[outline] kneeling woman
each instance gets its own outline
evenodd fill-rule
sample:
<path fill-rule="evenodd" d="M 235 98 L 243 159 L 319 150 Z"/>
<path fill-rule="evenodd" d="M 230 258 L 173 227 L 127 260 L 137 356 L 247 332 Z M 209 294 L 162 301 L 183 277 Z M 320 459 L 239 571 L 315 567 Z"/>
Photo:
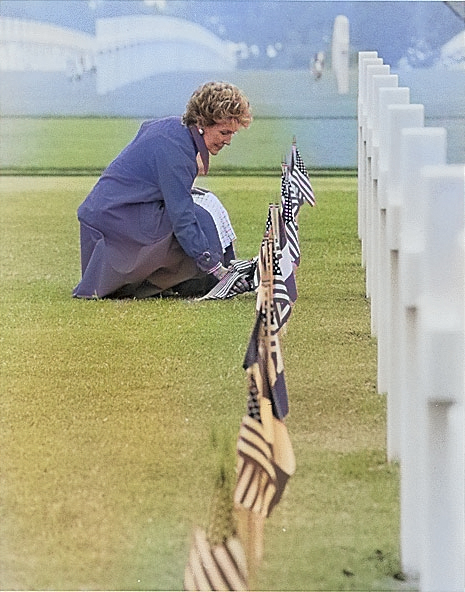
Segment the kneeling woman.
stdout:
<path fill-rule="evenodd" d="M 209 155 L 216 155 L 240 128 L 249 126 L 252 119 L 248 100 L 238 88 L 228 83 L 210 82 L 193 92 L 182 117 L 169 117 L 143 123 L 135 138 L 109 165 L 78 210 L 80 225 L 82 279 L 72 293 L 79 298 L 127 297 L 144 298 L 178 286 L 191 286 L 197 294 L 208 290 L 225 275 L 227 266 L 233 254 L 232 245 L 228 248 L 221 239 L 215 219 L 208 207 L 195 202 L 192 195 L 193 183 L 198 174 L 208 172 Z M 236 290 L 240 291 L 246 287 L 238 285 Z"/>

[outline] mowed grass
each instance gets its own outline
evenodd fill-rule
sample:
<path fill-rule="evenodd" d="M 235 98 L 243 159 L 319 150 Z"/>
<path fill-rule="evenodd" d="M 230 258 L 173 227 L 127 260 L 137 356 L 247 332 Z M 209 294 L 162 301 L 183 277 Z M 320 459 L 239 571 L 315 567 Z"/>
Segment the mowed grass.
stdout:
<path fill-rule="evenodd" d="M 0 170 L 14 174 L 99 174 L 136 134 L 143 120 L 135 118 L 93 117 L 78 118 L 62 117 L 34 118 L 30 117 L 0 118 Z M 240 132 L 230 146 L 211 159 L 211 173 L 236 173 L 237 169 L 254 174 L 267 172 L 280 175 L 280 162 L 289 150 L 293 137 L 307 142 L 307 148 L 303 153 L 307 162 L 317 161 L 319 122 L 302 119 L 266 118 L 256 117 L 249 128 Z"/>
<path fill-rule="evenodd" d="M 193 527 L 207 525 L 209 508 L 224 451 L 233 449 L 248 392 L 242 362 L 254 320 L 255 295 L 247 294 L 230 301 L 201 303 L 178 299 L 139 301 L 80 301 L 71 298 L 71 289 L 79 280 L 79 232 L 75 211 L 95 181 L 95 177 L 1 177 L 1 244 L 0 291 L 2 323 L 0 588 L 15 590 L 180 590 Z M 386 399 L 376 393 L 376 343 L 370 335 L 369 304 L 364 295 L 364 278 L 356 229 L 356 178 L 314 178 L 317 208 L 303 207 L 300 217 L 302 260 L 297 277 L 299 296 L 282 343 L 290 405 L 287 423 L 298 461 L 283 499 L 266 523 L 264 560 L 253 589 L 268 590 L 395 590 L 407 585 L 399 581 L 398 468 L 385 462 Z M 269 203 L 279 195 L 279 177 L 211 177 L 201 183 L 218 194 L 228 209 L 239 238 L 238 255 L 243 258 L 257 255 Z"/>

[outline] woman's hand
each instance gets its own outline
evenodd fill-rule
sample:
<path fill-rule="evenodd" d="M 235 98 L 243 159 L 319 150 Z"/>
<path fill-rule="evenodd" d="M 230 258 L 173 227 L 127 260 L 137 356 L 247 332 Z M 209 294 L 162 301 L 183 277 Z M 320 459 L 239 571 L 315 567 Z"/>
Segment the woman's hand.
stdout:
<path fill-rule="evenodd" d="M 228 273 L 228 269 L 222 265 L 218 264 L 219 265 L 210 272 L 213 276 L 219 280 L 220 280 Z"/>
<path fill-rule="evenodd" d="M 250 287 L 248 281 L 242 278 L 239 278 L 236 282 L 232 288 L 232 289 L 235 293 L 240 294 L 245 292 L 250 291 Z"/>
<path fill-rule="evenodd" d="M 240 294 L 251 290 L 250 286 L 246 279 L 242 278 L 238 278 L 234 285 L 232 286 L 231 290 L 237 294 Z M 219 281 L 227 275 L 229 271 L 233 271 L 233 268 L 227 268 L 220 264 L 216 269 L 211 272 Z"/>

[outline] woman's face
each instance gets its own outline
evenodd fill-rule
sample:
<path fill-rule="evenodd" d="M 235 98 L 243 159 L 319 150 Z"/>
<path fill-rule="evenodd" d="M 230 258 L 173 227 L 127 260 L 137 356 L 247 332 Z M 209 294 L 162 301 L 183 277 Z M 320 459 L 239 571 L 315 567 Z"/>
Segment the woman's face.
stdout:
<path fill-rule="evenodd" d="M 232 119 L 227 119 L 213 125 L 205 127 L 203 136 L 205 141 L 206 146 L 211 155 L 215 155 L 226 145 L 230 144 L 233 135 L 239 130 L 240 126 L 236 120 Z"/>

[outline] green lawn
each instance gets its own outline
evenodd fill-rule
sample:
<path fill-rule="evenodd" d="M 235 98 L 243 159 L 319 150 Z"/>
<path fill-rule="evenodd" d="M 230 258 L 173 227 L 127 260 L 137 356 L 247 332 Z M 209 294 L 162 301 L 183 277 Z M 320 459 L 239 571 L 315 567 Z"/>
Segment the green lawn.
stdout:
<path fill-rule="evenodd" d="M 0 118 L 0 170 L 16 174 L 42 173 L 65 174 L 99 174 L 104 168 L 135 135 L 141 123 L 140 119 L 122 118 L 4 118 Z M 289 151 L 294 136 L 306 140 L 311 145 L 305 153 L 305 158 L 309 165 L 314 160 L 311 151 L 317 149 L 318 144 L 316 136 L 318 124 L 302 119 L 256 118 L 249 129 L 241 130 L 230 146 L 226 148 L 211 161 L 211 173 L 236 174 L 238 167 L 248 174 L 280 174 L 280 163 Z M 333 175 L 341 172 L 331 171 Z"/>
<path fill-rule="evenodd" d="M 247 294 L 226 302 L 194 302 L 176 299 L 141 301 L 83 301 L 70 298 L 71 289 L 79 280 L 79 237 L 75 210 L 95 181 L 95 177 L 58 177 L 0 177 L 1 264 L 0 293 L 2 323 L 0 588 L 14 590 L 180 590 L 193 526 L 205 525 L 224 449 L 233 447 L 246 405 L 247 388 L 242 362 L 254 320 L 255 295 Z M 302 260 L 297 277 L 299 296 L 282 343 L 291 410 L 287 423 L 298 462 L 283 499 L 266 524 L 264 562 L 259 571 L 256 590 L 389 590 L 408 589 L 399 579 L 399 469 L 385 461 L 386 400 L 376 393 L 376 343 L 370 335 L 369 304 L 364 295 L 364 278 L 356 229 L 356 179 L 344 177 L 314 178 L 318 207 L 304 206 L 300 216 Z M 228 208 L 239 239 L 239 257 L 257 255 L 269 203 L 280 194 L 278 177 L 207 176 L 201 183 L 216 192 Z"/>

